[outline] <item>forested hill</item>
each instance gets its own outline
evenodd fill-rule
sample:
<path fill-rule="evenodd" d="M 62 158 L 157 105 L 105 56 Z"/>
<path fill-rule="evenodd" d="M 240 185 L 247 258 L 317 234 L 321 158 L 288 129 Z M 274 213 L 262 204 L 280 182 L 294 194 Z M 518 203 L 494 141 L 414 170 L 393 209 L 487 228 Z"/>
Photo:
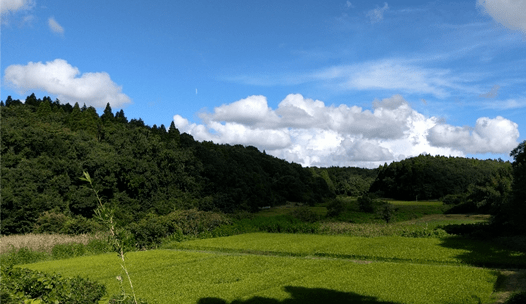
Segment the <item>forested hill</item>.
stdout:
<path fill-rule="evenodd" d="M 510 163 L 499 160 L 483 160 L 466 158 L 424 155 L 410 158 L 379 167 L 378 174 L 369 191 L 376 193 L 380 196 L 403 200 L 419 200 L 440 199 L 448 195 L 472 194 L 474 187 L 485 187 L 492 183 L 497 187 L 499 183 L 507 183 L 507 188 L 511 187 L 512 167 Z"/>
<path fill-rule="evenodd" d="M 168 129 L 164 125 L 147 127 L 141 119 L 127 119 L 122 110 L 114 114 L 108 104 L 103 114 L 99 116 L 93 107 L 64 104 L 46 97 L 38 100 L 33 93 L 23 102 L 9 98 L 1 106 L 2 139 L 1 152 L 2 205 L 1 214 L 3 234 L 29 232 L 42 212 L 52 210 L 72 216 L 91 217 L 96 204 L 94 195 L 79 178 L 86 170 L 93 177 L 95 187 L 104 200 L 118 207 L 118 216 L 123 220 L 131 220 L 143 217 L 146 213 L 166 214 L 176 209 L 197 208 L 201 210 L 216 210 L 226 212 L 240 210 L 255 211 L 259 207 L 283 204 L 287 201 L 310 203 L 321 202 L 325 198 L 334 196 L 323 177 L 309 169 L 265 154 L 252 147 L 219 145 L 208 142 L 196 142 L 189 134 L 181 134 L 172 123 Z"/>

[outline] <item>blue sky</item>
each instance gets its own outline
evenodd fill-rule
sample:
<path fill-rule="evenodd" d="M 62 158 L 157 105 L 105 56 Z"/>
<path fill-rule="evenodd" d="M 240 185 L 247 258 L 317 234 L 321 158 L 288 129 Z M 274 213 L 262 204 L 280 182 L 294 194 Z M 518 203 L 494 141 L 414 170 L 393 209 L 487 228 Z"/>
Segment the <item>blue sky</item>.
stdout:
<path fill-rule="evenodd" d="M 252 145 L 272 155 L 309 166 L 350 166 L 373 167 L 423 153 L 472 157 L 509 159 L 508 153 L 526 138 L 526 0 L 448 1 L 185 1 L 85 1 L 1 0 L 1 98 L 23 99 L 32 92 L 65 102 L 92 105 L 101 111 L 108 101 L 114 110 L 123 108 L 127 118 L 141 118 L 149 125 L 170 125 L 172 120 L 180 130 L 193 135 L 195 139 L 234 144 Z"/>

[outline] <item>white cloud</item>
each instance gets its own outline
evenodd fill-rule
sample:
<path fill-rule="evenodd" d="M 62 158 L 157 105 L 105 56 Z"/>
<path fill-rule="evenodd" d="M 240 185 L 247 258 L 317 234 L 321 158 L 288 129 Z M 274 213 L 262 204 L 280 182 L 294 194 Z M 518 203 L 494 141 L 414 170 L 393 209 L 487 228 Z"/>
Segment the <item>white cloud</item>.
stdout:
<path fill-rule="evenodd" d="M 377 8 L 372 10 L 367 13 L 367 17 L 369 17 L 371 22 L 372 23 L 376 23 L 382 20 L 383 20 L 383 15 L 385 11 L 389 9 L 389 7 L 387 3 L 384 3 L 384 6 L 381 8 L 377 7 Z"/>
<path fill-rule="evenodd" d="M 30 62 L 26 65 L 11 65 L 5 69 L 4 78 L 7 83 L 22 94 L 23 93 L 32 90 L 43 90 L 53 95 L 57 95 L 60 100 L 72 104 L 76 102 L 97 107 L 104 107 L 108 102 L 113 107 L 121 107 L 126 104 L 131 102 L 130 98 L 126 95 L 122 93 L 122 88 L 113 82 L 107 72 L 85 73 L 81 75 L 79 69 L 72 66 L 63 59 L 56 59 L 53 61 L 44 63 L 40 62 L 35 63 Z"/>
<path fill-rule="evenodd" d="M 482 7 L 484 11 L 488 14 L 494 19 L 506 27 L 513 30 L 518 30 L 525 34 L 526 34 L 526 0 L 477 0 L 477 6 Z"/>
<path fill-rule="evenodd" d="M 474 128 L 466 127 L 458 127 L 445 124 L 437 124 L 429 130 L 429 134 L 427 138 L 432 145 L 439 147 L 448 147 L 474 154 L 483 153 L 509 153 L 517 144 L 517 140 L 519 137 L 518 125 L 515 123 L 498 115 L 494 120 L 487 117 L 482 117 L 477 120 Z"/>
<path fill-rule="evenodd" d="M 408 102 L 400 95 L 372 101 L 372 110 L 365 110 L 360 107 L 347 105 L 327 106 L 322 101 L 305 98 L 299 94 L 290 94 L 278 104 L 277 110 L 270 108 L 264 96 L 250 96 L 241 100 L 215 108 L 212 113 L 201 113 L 202 124 L 191 123 L 186 119 L 178 115 L 174 115 L 174 123 L 179 130 L 193 135 L 196 140 L 222 143 L 252 145 L 272 155 L 309 166 L 351 166 L 376 167 L 381 164 L 425 153 L 458 156 L 462 156 L 468 153 L 497 153 L 508 152 L 515 146 L 518 136 L 517 125 L 501 117 L 495 119 L 483 118 L 479 119 L 473 131 L 444 124 L 436 117 L 426 117 L 411 108 Z"/>
<path fill-rule="evenodd" d="M 26 10 L 31 8 L 34 4 L 32 0 L 0 0 L 0 13 L 3 15 L 10 12 L 15 12 L 21 10 Z"/>
<path fill-rule="evenodd" d="M 56 33 L 61 34 L 65 33 L 63 27 L 53 18 L 55 17 L 50 17 L 48 20 L 48 24 L 51 30 Z"/>
<path fill-rule="evenodd" d="M 345 4 L 346 8 L 354 8 L 354 6 L 350 1 L 346 1 L 346 6 Z"/>

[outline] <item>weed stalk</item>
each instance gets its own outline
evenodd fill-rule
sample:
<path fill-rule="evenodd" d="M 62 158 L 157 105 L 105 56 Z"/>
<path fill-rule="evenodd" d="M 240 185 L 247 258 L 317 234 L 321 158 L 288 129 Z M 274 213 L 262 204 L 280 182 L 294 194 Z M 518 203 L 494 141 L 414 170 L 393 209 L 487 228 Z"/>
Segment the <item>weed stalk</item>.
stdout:
<path fill-rule="evenodd" d="M 108 228 L 109 232 L 109 241 L 113 249 L 118 255 L 121 260 L 120 265 L 127 277 L 131 290 L 133 298 L 134 303 L 137 304 L 138 303 L 136 297 L 130 275 L 127 269 L 125 259 L 125 253 L 126 253 L 124 241 L 125 237 L 124 231 L 117 231 L 114 220 L 114 209 L 108 207 L 102 204 L 102 202 L 98 194 L 98 192 L 94 187 L 89 173 L 84 171 L 83 174 L 85 176 L 80 178 L 80 179 L 89 183 L 92 191 L 95 193 L 99 205 L 95 212 L 96 218 L 104 224 Z M 125 299 L 126 296 L 123 288 L 122 295 Z M 122 278 L 120 281 L 122 287 Z"/>

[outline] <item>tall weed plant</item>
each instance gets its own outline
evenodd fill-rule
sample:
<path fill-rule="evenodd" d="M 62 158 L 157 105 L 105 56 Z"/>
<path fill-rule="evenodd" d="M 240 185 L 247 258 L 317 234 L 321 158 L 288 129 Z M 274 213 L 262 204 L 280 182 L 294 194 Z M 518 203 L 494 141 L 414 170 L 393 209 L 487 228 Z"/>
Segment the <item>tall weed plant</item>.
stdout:
<path fill-rule="evenodd" d="M 80 179 L 90 184 L 90 189 L 94 192 L 99 204 L 98 208 L 95 211 L 95 217 L 108 232 L 108 241 L 114 252 L 116 252 L 120 260 L 120 265 L 125 274 L 131 290 L 131 296 L 126 293 L 123 284 L 123 280 L 121 276 L 116 276 L 121 285 L 121 295 L 113 296 L 110 301 L 116 301 L 120 303 L 131 303 L 135 304 L 144 303 L 148 303 L 143 300 L 138 301 L 136 296 L 131 278 L 126 263 L 126 254 L 130 247 L 130 243 L 133 239 L 131 234 L 126 229 L 116 227 L 114 215 L 116 210 L 103 204 L 98 194 L 93 185 L 92 180 L 88 172 L 83 172 L 84 176 Z"/>

